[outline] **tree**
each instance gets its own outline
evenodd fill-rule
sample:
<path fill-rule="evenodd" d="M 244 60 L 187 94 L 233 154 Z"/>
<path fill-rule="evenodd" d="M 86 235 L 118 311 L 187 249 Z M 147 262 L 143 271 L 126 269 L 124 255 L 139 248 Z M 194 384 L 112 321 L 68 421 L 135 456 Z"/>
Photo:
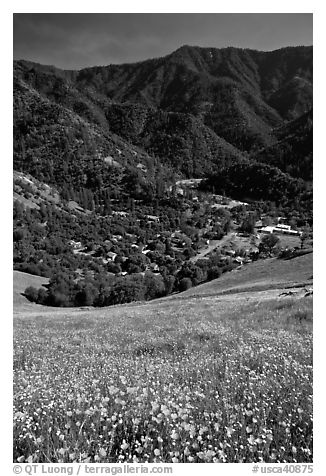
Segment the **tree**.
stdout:
<path fill-rule="evenodd" d="M 171 255 L 169 256 L 174 257 L 174 251 L 173 251 L 170 239 L 167 238 L 165 242 L 165 250 L 164 254 L 167 255 Z"/>
<path fill-rule="evenodd" d="M 179 284 L 179 291 L 185 291 L 190 288 L 192 287 L 192 282 L 190 278 L 186 277 L 184 278 L 182 278 Z"/>
<path fill-rule="evenodd" d="M 119 264 L 115 262 L 108 262 L 106 266 L 107 272 L 117 274 L 121 272 L 121 268 L 120 264 Z"/>
<path fill-rule="evenodd" d="M 165 294 L 167 295 L 172 293 L 174 287 L 175 281 L 176 280 L 174 276 L 169 274 L 165 274 L 163 278 L 164 279 L 165 289 Z"/>
<path fill-rule="evenodd" d="M 302 250 L 303 248 L 305 243 L 311 236 L 311 232 L 309 227 L 305 227 L 303 231 L 300 236 L 301 248 Z"/>
<path fill-rule="evenodd" d="M 129 277 L 127 278 L 123 278 L 115 283 L 110 293 L 109 300 L 108 304 L 117 304 L 130 302 L 135 301 L 144 300 L 144 287 L 141 279 L 133 278 Z"/>
<path fill-rule="evenodd" d="M 271 234 L 265 235 L 263 237 L 260 244 L 259 245 L 259 252 L 262 253 L 267 253 L 270 255 L 272 254 L 273 250 L 280 240 L 279 237 L 272 233 Z"/>
<path fill-rule="evenodd" d="M 98 290 L 95 286 L 88 282 L 84 282 L 81 286 L 81 289 L 76 293 L 75 298 L 75 304 L 78 306 L 92 306 L 96 300 L 99 294 Z"/>
<path fill-rule="evenodd" d="M 18 200 L 15 200 L 13 206 L 13 216 L 14 220 L 18 220 L 22 218 L 24 214 L 25 210 L 23 203 Z"/>
<path fill-rule="evenodd" d="M 212 266 L 214 267 L 209 268 L 207 274 L 207 280 L 210 281 L 214 279 L 216 279 L 220 277 L 222 273 L 222 269 L 221 268 L 217 266 Z"/>
<path fill-rule="evenodd" d="M 47 290 L 42 287 L 38 289 L 37 303 L 40 304 L 46 304 L 47 298 L 48 298 L 48 294 Z"/>
<path fill-rule="evenodd" d="M 60 293 L 62 292 L 51 290 L 53 291 L 49 291 L 49 293 L 47 301 L 50 306 L 59 307 L 68 307 L 73 304 L 69 301 L 69 297 L 64 293 Z"/>
<path fill-rule="evenodd" d="M 145 299 L 148 300 L 154 299 L 163 296 L 165 292 L 165 287 L 163 279 L 161 275 L 156 276 L 154 273 L 150 272 L 146 272 L 145 275 L 144 281 L 145 293 Z"/>
<path fill-rule="evenodd" d="M 16 229 L 18 230 L 14 230 L 13 235 L 13 241 L 16 242 L 23 240 L 25 236 L 25 233 L 23 229 Z"/>
<path fill-rule="evenodd" d="M 189 278 L 191 281 L 193 285 L 198 285 L 199 283 L 204 281 L 204 273 L 201 267 L 200 267 L 193 263 L 188 263 L 184 264 L 178 273 L 178 278 L 181 284 L 181 282 L 183 278 Z"/>
<path fill-rule="evenodd" d="M 254 233 L 255 223 L 255 216 L 252 214 L 247 214 L 244 218 L 240 226 L 240 231 L 244 232 L 245 233 L 252 234 Z"/>
<path fill-rule="evenodd" d="M 30 286 L 25 289 L 24 294 L 27 299 L 32 302 L 37 302 L 38 296 L 38 289 L 32 286 Z"/>
<path fill-rule="evenodd" d="M 186 260 L 188 260 L 192 257 L 196 255 L 196 254 L 192 247 L 188 247 L 183 250 L 183 254 Z"/>
<path fill-rule="evenodd" d="M 130 256 L 124 265 L 124 269 L 130 274 L 137 273 L 145 270 L 147 265 L 151 262 L 149 260 L 144 254 L 140 253 L 135 253 L 134 255 Z M 117 261 L 116 259 L 115 262 Z"/>

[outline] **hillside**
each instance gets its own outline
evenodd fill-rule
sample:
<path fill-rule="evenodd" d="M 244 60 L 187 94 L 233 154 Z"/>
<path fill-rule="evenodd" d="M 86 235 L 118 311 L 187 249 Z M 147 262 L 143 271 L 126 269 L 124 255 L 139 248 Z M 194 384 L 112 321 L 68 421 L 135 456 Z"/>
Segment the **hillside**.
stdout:
<path fill-rule="evenodd" d="M 291 291 L 298 297 L 302 297 L 306 289 L 310 289 L 313 284 L 313 253 L 309 253 L 289 260 L 283 260 L 274 258 L 251 263 L 246 266 L 223 275 L 218 279 L 202 284 L 183 292 L 149 303 L 134 303 L 122 305 L 122 309 L 127 308 L 133 309 L 134 305 L 145 310 L 147 306 L 162 307 L 170 306 L 169 302 L 187 301 L 191 302 L 193 298 L 216 299 L 223 305 L 229 302 L 278 298 L 281 293 Z M 83 311 L 75 308 L 65 309 L 55 309 L 50 307 L 31 304 L 25 297 L 21 296 L 27 286 L 33 286 L 37 288 L 48 283 L 48 279 L 17 271 L 14 271 L 14 314 L 18 315 L 22 312 L 26 315 L 32 315 L 42 313 L 51 313 L 58 316 L 63 314 L 80 312 L 95 313 L 100 311 L 90 308 Z M 112 310 L 113 314 L 118 311 Z M 111 313 L 108 308 L 106 312 Z"/>
<path fill-rule="evenodd" d="M 312 181 L 313 175 L 313 158 L 312 154 L 313 148 L 313 114 L 312 110 L 305 114 L 281 126 L 274 131 L 275 136 L 277 140 L 275 143 L 256 152 L 252 157 L 254 160 L 275 166 L 294 177 L 301 178 L 307 181 Z"/>
<path fill-rule="evenodd" d="M 313 378 L 313 270 L 313 46 L 295 46 L 269 50 L 277 45 L 308 43 L 312 37 L 312 14 L 191 14 L 15 13 L 13 58 L 13 76 L 13 254 L 12 453 L 14 473 L 35 472 L 35 466 L 42 463 L 42 472 L 56 473 L 55 463 L 59 472 L 93 472 L 132 473 L 173 473 L 176 463 L 249 464 L 256 476 L 278 463 L 284 473 L 312 472 L 315 461 Z M 213 44 L 247 44 L 270 51 L 236 47 L 212 48 L 182 44 L 189 39 L 205 45 L 210 37 Z"/>
<path fill-rule="evenodd" d="M 247 297 L 254 297 L 256 292 L 267 290 L 275 290 L 305 287 L 312 286 L 313 266 L 313 255 L 310 253 L 290 260 L 284 260 L 273 258 L 251 263 L 238 270 L 234 270 L 230 273 L 225 274 L 218 279 L 198 286 L 182 293 L 181 297 L 209 296 L 234 295 L 245 292 Z"/>
<path fill-rule="evenodd" d="M 22 296 L 24 292 L 27 287 L 32 286 L 38 288 L 48 283 L 48 279 L 43 277 L 37 276 L 22 272 L 18 271 L 13 271 L 13 299 L 14 313 L 18 310 L 22 311 L 22 310 L 26 311 L 35 309 L 35 304 L 29 302 L 26 297 Z"/>
<path fill-rule="evenodd" d="M 45 97 L 24 82 L 16 80 L 14 90 L 14 169 L 31 174 L 40 181 L 59 187 L 66 195 L 70 193 L 70 198 L 84 190 L 97 192 L 97 200 L 103 200 L 102 193 L 104 188 L 112 185 L 111 193 L 120 194 L 124 189 L 123 182 L 132 174 L 137 173 L 139 187 L 142 182 L 144 187 L 154 184 L 157 176 L 162 176 L 168 183 L 172 174 L 168 167 L 162 168 L 159 162 L 142 150 L 132 145 L 93 122 L 83 118 L 72 110 Z"/>
<path fill-rule="evenodd" d="M 312 403 L 312 299 L 301 294 L 296 298 L 279 296 L 281 290 L 270 290 L 265 292 L 238 293 L 227 296 L 216 295 L 193 297 L 185 295 L 144 304 L 131 304 L 96 310 L 85 309 L 53 309 L 35 305 L 33 310 L 16 312 L 14 322 L 14 400 L 13 453 L 14 461 L 40 463 L 122 463 L 261 463 L 309 463 L 313 462 Z M 27 447 L 24 430 L 32 418 L 35 423 L 34 435 Z M 270 270 L 266 261 L 265 274 Z"/>
<path fill-rule="evenodd" d="M 92 68 L 80 71 L 75 81 L 84 88 L 90 87 L 117 102 L 132 102 L 176 112 L 190 113 L 202 117 L 203 122 L 226 140 L 241 149 L 249 150 L 257 143 L 266 144 L 271 141 L 270 128 L 278 124 L 290 114 L 292 118 L 302 114 L 310 108 L 312 103 L 312 48 L 302 47 L 284 49 L 266 53 L 244 49 L 230 48 L 218 49 L 185 46 L 165 57 L 135 64 Z M 291 81 L 291 85 L 283 95 L 291 93 L 287 108 L 277 102 L 274 97 Z M 292 78 L 301 78 L 305 85 L 304 91 Z M 308 96 L 307 89 L 311 92 Z"/>
<path fill-rule="evenodd" d="M 312 76 L 312 48 L 288 48 L 268 53 L 234 48 L 218 49 L 185 46 L 165 57 L 137 63 L 88 68 L 80 71 L 66 71 L 25 61 L 14 61 L 14 265 L 17 270 L 49 277 L 50 283 L 48 292 L 33 290 L 33 301 L 54 306 L 103 306 L 161 297 L 213 279 L 237 266 L 236 256 L 251 260 L 259 244 L 253 235 L 249 249 L 235 249 L 236 257 L 228 259 L 225 249 L 213 256 L 203 254 L 210 240 L 221 240 L 233 228 L 247 227 L 254 234 L 254 223 L 265 214 L 274 225 L 280 216 L 290 224 L 297 235 L 304 231 L 311 236 L 312 216 L 312 105 L 310 96 Z M 225 211 L 223 206 L 235 199 L 246 203 Z"/>
<path fill-rule="evenodd" d="M 202 177 L 229 164 L 241 160 L 242 156 L 240 151 L 215 133 L 212 129 L 204 125 L 200 119 L 188 114 L 149 109 L 139 104 L 124 103 L 109 106 L 106 111 L 106 115 L 111 130 L 132 143 L 138 145 L 155 156 L 160 157 L 162 163 L 167 164 L 174 170 L 181 173 L 187 177 Z"/>
<path fill-rule="evenodd" d="M 206 173 L 225 159 L 237 160 L 243 151 L 250 152 L 272 145 L 277 139 L 272 131 L 286 120 L 298 117 L 312 108 L 312 47 L 286 48 L 271 52 L 262 52 L 233 48 L 217 49 L 185 46 L 165 57 L 132 64 L 114 65 L 84 69 L 80 71 L 64 71 L 56 68 L 23 61 L 14 62 L 14 88 L 16 95 L 15 108 L 19 116 L 15 123 L 19 148 L 16 152 L 15 164 L 21 166 L 22 156 L 31 146 L 30 142 L 23 147 L 21 140 L 26 140 L 33 131 L 47 138 L 49 131 L 38 123 L 31 124 L 28 117 L 21 118 L 21 108 L 26 109 L 26 96 L 49 101 L 42 106 L 52 122 L 65 121 L 58 117 L 58 113 L 69 115 L 70 135 L 79 138 L 82 118 L 84 134 L 92 137 L 93 151 L 99 153 L 103 150 L 119 162 L 115 148 L 121 149 L 129 163 L 133 163 L 130 148 L 121 138 L 138 145 L 150 154 L 159 155 L 162 165 L 169 165 L 187 175 Z M 80 143 L 74 154 L 80 155 Z M 203 153 L 206 161 L 200 160 Z M 60 156 L 64 156 L 64 151 L 60 150 Z M 121 147 L 117 144 L 120 138 Z"/>

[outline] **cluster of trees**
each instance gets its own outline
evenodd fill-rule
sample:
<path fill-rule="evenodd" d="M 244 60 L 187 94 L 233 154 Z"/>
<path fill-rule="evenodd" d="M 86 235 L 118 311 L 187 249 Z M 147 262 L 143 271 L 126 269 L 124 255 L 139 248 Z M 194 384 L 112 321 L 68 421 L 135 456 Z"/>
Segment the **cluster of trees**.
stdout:
<path fill-rule="evenodd" d="M 285 208 L 276 207 L 263 201 L 252 203 L 249 208 L 242 205 L 231 210 L 220 208 L 214 209 L 205 200 L 194 202 L 183 197 L 172 196 L 163 198 L 150 205 L 128 199 L 121 199 L 119 205 L 124 211 L 111 210 L 111 214 L 101 216 L 95 212 L 89 213 L 71 212 L 63 200 L 56 204 L 46 202 L 39 196 L 39 208 L 27 208 L 18 200 L 14 202 L 14 261 L 15 269 L 51 278 L 51 285 L 47 291 L 30 290 L 26 293 L 32 301 L 53 305 L 106 305 L 152 298 L 183 290 L 218 277 L 224 272 L 232 268 L 234 264 L 218 255 L 192 263 L 190 259 L 207 239 L 219 239 L 229 232 L 233 220 L 239 223 L 239 230 L 249 234 L 253 233 L 256 219 L 266 210 L 276 216 L 284 215 Z M 260 247 L 260 258 L 276 253 L 277 246 L 267 242 L 278 237 L 263 237 Z M 81 242 L 79 251 L 75 252 L 69 241 Z M 21 191 L 36 194 L 28 183 Z M 157 221 L 149 221 L 146 216 L 159 216 Z M 114 261 L 107 258 L 109 253 L 116 255 Z M 58 281 L 60 273 L 66 277 Z M 289 216 L 294 216 L 293 210 L 289 210 Z M 96 283 L 105 283 L 101 287 Z M 146 254 L 141 252 L 146 248 Z"/>
<path fill-rule="evenodd" d="M 129 141 L 140 146 L 153 155 L 161 158 L 164 162 L 183 174 L 187 177 L 200 177 L 217 170 L 227 163 L 231 163 L 241 158 L 241 152 L 221 138 L 198 119 L 188 114 L 158 110 L 147 108 L 143 105 L 126 103 L 124 104 L 113 104 L 107 107 L 106 113 L 111 129 Z"/>
<path fill-rule="evenodd" d="M 163 278 L 147 271 L 144 275 L 135 275 L 123 277 L 110 277 L 100 273 L 96 275 L 96 278 L 91 275 L 79 280 L 73 279 L 71 275 L 60 272 L 51 278 L 50 282 L 46 289 L 44 288 L 37 289 L 33 287 L 26 288 L 25 295 L 30 301 L 45 305 L 59 307 L 88 306 L 95 306 L 99 307 L 131 302 L 131 301 L 148 300 L 160 297 L 166 294 L 166 288 Z"/>
<path fill-rule="evenodd" d="M 206 180 L 201 183 L 201 188 L 207 191 L 224 193 L 225 195 L 244 200 L 252 200 L 266 202 L 267 207 L 277 206 L 279 210 L 289 211 L 302 217 L 304 214 L 304 219 L 312 223 L 312 187 L 302 180 L 293 178 L 288 174 L 281 172 L 279 168 L 265 164 L 244 160 L 223 169 L 217 173 L 212 175 Z"/>
<path fill-rule="evenodd" d="M 19 199 L 14 202 L 14 263 L 15 269 L 37 275 L 55 278 L 47 292 L 30 290 L 26 293 L 32 301 L 53 305 L 80 305 L 82 292 L 92 297 L 92 305 L 105 305 L 120 302 L 127 302 L 132 299 L 148 299 L 183 290 L 189 280 L 192 286 L 219 275 L 205 266 L 190 265 L 189 260 L 211 232 L 213 238 L 220 238 L 229 231 L 231 224 L 231 214 L 226 210 L 221 209 L 212 212 L 210 208 L 180 197 L 163 198 L 152 205 L 121 200 L 120 206 L 130 211 L 112 211 L 112 215 L 100 216 L 96 212 L 90 213 L 71 212 L 63 200 L 55 204 L 45 201 L 39 195 L 38 208 L 25 207 Z M 103 276 L 110 276 L 110 293 L 103 285 L 104 295 L 96 283 L 103 282 Z M 202 237 L 207 221 L 215 220 L 211 231 Z M 145 216 L 159 215 L 159 221 L 149 221 Z M 77 251 L 70 243 L 72 238 L 75 242 L 81 242 Z M 114 261 L 107 258 L 109 253 L 116 255 Z M 35 190 L 28 185 L 28 193 L 35 194 Z M 64 274 L 65 278 L 58 281 L 57 275 Z M 154 265 L 156 273 L 151 274 Z M 146 246 L 146 254 L 141 252 Z M 86 279 L 89 272 L 93 276 Z M 81 290 L 80 285 L 86 288 Z"/>
<path fill-rule="evenodd" d="M 278 128 L 275 132 L 278 141 L 258 151 L 252 156 L 256 161 L 272 165 L 294 177 L 303 179 L 307 181 L 312 181 L 313 177 L 313 113 L 311 109 L 310 111 L 296 119 Z"/>
<path fill-rule="evenodd" d="M 276 254 L 280 251 L 278 247 L 280 240 L 278 236 L 274 234 L 268 234 L 263 236 L 259 245 L 259 251 L 260 257 L 269 257 L 274 255 L 272 254 Z"/>
<path fill-rule="evenodd" d="M 89 270 L 83 278 L 76 278 L 76 273 L 70 273 L 59 270 L 54 273 L 48 286 L 37 289 L 31 286 L 26 289 L 24 294 L 30 301 L 45 305 L 59 307 L 90 306 L 100 307 L 137 301 L 155 299 L 176 292 L 180 292 L 204 282 L 220 277 L 222 273 L 232 269 L 236 266 L 230 262 L 221 261 L 221 255 L 217 254 L 206 260 L 201 260 L 196 263 L 186 262 L 173 274 L 169 274 L 167 269 L 160 274 L 149 272 L 135 273 L 122 277 L 111 275 L 101 271 L 96 273 Z"/>

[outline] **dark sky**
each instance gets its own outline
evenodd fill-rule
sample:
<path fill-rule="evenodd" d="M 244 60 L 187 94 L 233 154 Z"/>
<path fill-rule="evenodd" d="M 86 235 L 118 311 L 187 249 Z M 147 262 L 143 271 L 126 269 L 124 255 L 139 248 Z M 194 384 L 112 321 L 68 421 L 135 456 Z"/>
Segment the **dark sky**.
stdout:
<path fill-rule="evenodd" d="M 182 13 L 178 14 L 143 14 L 139 13 L 127 14 L 90 14 L 23 14 L 15 13 L 14 18 L 14 59 L 26 59 L 44 64 L 52 64 L 65 69 L 78 69 L 88 66 L 130 62 L 166 55 L 184 44 L 200 46 L 215 47 L 233 46 L 263 50 L 273 50 L 284 46 L 301 45 L 312 45 L 313 40 L 312 29 L 312 14 L 279 13 L 253 14 L 223 14 L 219 13 L 201 14 Z"/>

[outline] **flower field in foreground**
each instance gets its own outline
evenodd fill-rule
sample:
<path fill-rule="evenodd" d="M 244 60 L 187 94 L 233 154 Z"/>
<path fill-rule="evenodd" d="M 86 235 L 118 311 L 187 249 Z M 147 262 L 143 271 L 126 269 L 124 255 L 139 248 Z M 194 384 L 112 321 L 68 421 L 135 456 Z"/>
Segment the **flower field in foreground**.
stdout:
<path fill-rule="evenodd" d="M 142 306 L 129 306 L 77 314 L 57 315 L 14 319 L 14 462 L 216 462 L 312 462 L 312 302 L 310 298 L 243 303 L 224 303 L 217 300 L 153 303 Z"/>

